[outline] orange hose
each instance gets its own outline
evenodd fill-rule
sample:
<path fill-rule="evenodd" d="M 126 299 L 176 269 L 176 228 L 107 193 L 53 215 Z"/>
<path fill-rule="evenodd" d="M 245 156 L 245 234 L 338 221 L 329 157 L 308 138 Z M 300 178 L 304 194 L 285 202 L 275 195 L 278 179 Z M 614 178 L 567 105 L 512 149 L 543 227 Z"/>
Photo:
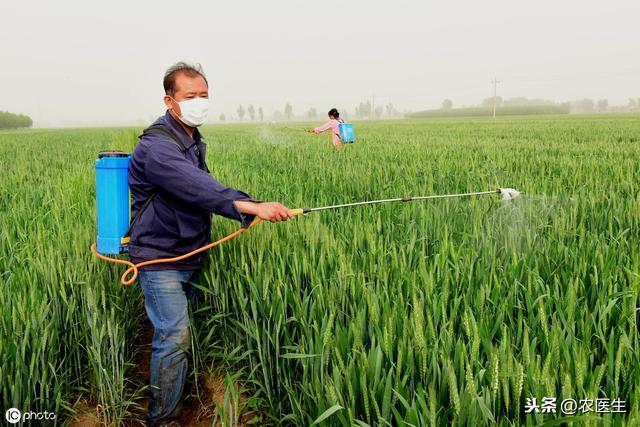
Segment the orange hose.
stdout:
<path fill-rule="evenodd" d="M 120 283 L 125 286 L 131 285 L 138 277 L 138 269 L 142 267 L 155 264 L 176 262 L 205 251 L 229 240 L 260 223 L 263 219 L 257 218 L 246 228 L 241 228 L 230 234 L 216 241 L 188 253 L 172 258 L 165 258 L 146 261 L 136 264 L 131 263 L 133 262 L 108 257 L 98 253 L 96 249 L 96 243 L 92 243 L 91 250 L 97 258 L 106 261 L 130 266 L 122 275 L 120 279 Z M 126 278 L 131 275 L 133 276 L 128 279 Z"/>

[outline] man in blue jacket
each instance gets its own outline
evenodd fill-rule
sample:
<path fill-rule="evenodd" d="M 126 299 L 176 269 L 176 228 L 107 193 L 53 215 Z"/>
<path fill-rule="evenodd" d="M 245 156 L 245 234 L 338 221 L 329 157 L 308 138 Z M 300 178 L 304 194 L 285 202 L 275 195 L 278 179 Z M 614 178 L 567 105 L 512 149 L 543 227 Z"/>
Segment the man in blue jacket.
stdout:
<path fill-rule="evenodd" d="M 132 199 L 132 224 L 129 248 L 130 257 L 134 263 L 184 254 L 210 243 L 212 213 L 237 220 L 246 228 L 256 216 L 273 222 L 287 220 L 293 217 L 292 212 L 281 204 L 273 202 L 256 202 L 245 193 L 223 185 L 211 176 L 205 161 L 206 148 L 198 128 L 205 121 L 208 110 L 208 83 L 201 67 L 180 62 L 169 68 L 164 78 L 166 114 L 158 119 L 145 131 L 135 149 L 129 167 L 129 182 Z M 206 258 L 200 254 L 176 263 L 151 265 L 140 270 L 139 281 L 144 292 L 146 311 L 154 327 L 150 372 L 152 389 L 147 418 L 149 424 L 154 426 L 167 425 L 180 414 L 188 361 L 185 351 L 190 345 L 189 323 L 187 305 L 196 292 L 192 286 Z"/>

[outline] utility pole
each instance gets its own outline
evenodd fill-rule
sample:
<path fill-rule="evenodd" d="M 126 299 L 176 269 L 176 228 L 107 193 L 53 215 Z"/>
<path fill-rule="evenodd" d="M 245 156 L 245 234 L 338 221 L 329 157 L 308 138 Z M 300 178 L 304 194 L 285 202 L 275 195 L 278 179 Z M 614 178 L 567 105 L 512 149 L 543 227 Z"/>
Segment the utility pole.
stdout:
<path fill-rule="evenodd" d="M 375 119 L 375 94 L 372 94 L 371 112 L 370 117 Z"/>
<path fill-rule="evenodd" d="M 498 82 L 496 77 L 495 76 L 493 82 L 494 87 L 493 106 L 493 117 L 495 120 L 496 116 L 496 105 L 497 99 L 496 101 L 497 95 L 497 84 L 500 82 Z"/>

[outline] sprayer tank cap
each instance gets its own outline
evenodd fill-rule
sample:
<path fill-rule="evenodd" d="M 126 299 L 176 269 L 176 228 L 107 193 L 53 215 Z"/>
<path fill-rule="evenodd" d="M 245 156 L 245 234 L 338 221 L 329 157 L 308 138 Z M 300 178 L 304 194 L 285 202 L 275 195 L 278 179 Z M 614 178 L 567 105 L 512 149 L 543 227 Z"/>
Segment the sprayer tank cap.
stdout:
<path fill-rule="evenodd" d="M 111 157 L 127 157 L 128 155 L 127 153 L 120 151 L 100 151 L 98 154 L 98 158 Z"/>

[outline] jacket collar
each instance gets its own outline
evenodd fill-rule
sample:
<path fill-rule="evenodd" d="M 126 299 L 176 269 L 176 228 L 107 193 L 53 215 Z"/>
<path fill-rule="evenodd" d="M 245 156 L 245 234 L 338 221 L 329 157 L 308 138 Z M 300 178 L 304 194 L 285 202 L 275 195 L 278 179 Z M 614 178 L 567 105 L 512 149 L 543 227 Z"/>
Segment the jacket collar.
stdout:
<path fill-rule="evenodd" d="M 190 137 L 186 131 L 178 121 L 172 116 L 167 109 L 164 118 L 165 123 L 179 136 L 187 149 L 189 149 L 192 145 L 196 143 L 200 143 L 202 140 L 201 134 L 197 128 L 194 128 L 193 134 L 193 138 Z"/>

